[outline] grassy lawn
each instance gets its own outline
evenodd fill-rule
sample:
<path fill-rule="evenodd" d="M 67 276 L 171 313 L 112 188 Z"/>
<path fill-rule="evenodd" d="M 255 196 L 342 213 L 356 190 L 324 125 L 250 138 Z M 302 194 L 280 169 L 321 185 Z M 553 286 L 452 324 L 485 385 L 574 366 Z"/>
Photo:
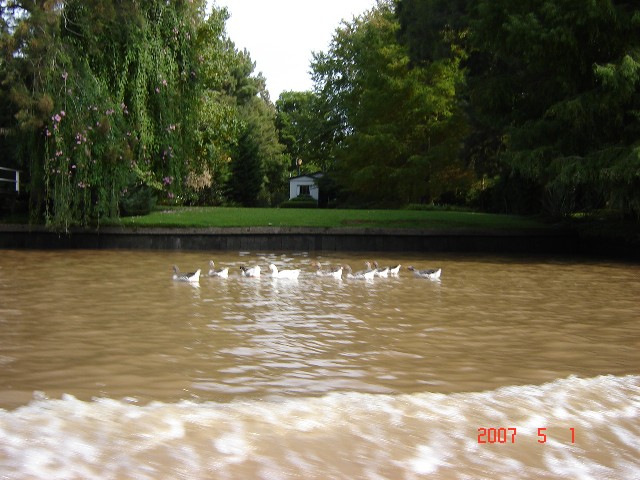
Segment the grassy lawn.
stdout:
<path fill-rule="evenodd" d="M 257 226 L 292 227 L 330 227 L 334 228 L 357 227 L 392 228 L 447 229 L 473 229 L 477 228 L 496 229 L 519 229 L 546 228 L 545 224 L 527 217 L 455 211 L 413 210 L 345 210 L 323 209 L 279 209 L 204 207 L 164 207 L 156 210 L 149 215 L 123 218 L 110 224 L 128 227 L 189 227 L 193 228 L 216 227 L 246 227 Z"/>

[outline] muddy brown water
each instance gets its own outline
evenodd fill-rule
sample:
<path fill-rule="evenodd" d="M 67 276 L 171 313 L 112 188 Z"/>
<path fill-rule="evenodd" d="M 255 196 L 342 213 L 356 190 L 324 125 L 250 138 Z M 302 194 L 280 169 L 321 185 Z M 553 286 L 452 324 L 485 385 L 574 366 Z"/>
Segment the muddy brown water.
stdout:
<path fill-rule="evenodd" d="M 377 255 L 380 265 L 404 264 L 399 276 L 372 280 L 317 278 L 311 263 L 319 259 L 324 265 L 350 264 L 356 270 L 373 254 L 280 252 L 2 251 L 0 258 L 0 473 L 12 478 L 640 478 L 640 269 L 639 265 L 547 257 L 513 257 L 421 254 Z M 172 281 L 173 263 L 185 270 L 203 269 L 199 285 Z M 410 264 L 420 268 L 443 268 L 440 282 L 417 278 L 404 268 Z M 298 280 L 272 279 L 268 264 L 303 270 Z M 206 278 L 209 258 L 230 269 L 229 278 Z M 261 278 L 241 278 L 239 266 L 260 264 Z"/>

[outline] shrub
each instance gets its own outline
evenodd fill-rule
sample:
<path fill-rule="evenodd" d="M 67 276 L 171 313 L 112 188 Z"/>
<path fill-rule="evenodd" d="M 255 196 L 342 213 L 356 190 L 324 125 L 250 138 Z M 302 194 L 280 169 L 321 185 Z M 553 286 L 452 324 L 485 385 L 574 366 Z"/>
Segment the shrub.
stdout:
<path fill-rule="evenodd" d="M 309 195 L 301 195 L 299 196 L 281 203 L 279 208 L 318 208 L 318 202 L 314 198 Z"/>
<path fill-rule="evenodd" d="M 130 188 L 120 201 L 120 211 L 122 216 L 148 215 L 156 205 L 156 197 L 152 189 L 145 185 L 141 185 Z"/>

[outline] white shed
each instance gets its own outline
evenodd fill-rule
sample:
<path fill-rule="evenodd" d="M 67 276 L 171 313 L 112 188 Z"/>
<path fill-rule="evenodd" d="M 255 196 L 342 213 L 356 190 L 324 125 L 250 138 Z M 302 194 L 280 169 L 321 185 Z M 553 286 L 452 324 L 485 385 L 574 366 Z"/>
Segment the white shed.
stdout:
<path fill-rule="evenodd" d="M 289 181 L 290 185 L 290 200 L 301 195 L 309 195 L 317 201 L 319 198 L 319 189 L 316 183 L 317 180 L 324 175 L 320 172 L 302 175 L 291 177 Z"/>

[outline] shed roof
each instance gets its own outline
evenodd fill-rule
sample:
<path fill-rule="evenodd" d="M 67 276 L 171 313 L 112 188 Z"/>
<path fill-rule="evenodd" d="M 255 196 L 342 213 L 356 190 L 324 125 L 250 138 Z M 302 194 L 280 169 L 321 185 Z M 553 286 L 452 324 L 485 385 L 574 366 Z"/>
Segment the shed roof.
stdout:
<path fill-rule="evenodd" d="M 319 178 L 323 176 L 325 174 L 322 172 L 313 172 L 315 173 L 303 174 L 297 176 L 291 177 L 288 179 L 291 180 L 307 177 L 310 178 Z"/>

